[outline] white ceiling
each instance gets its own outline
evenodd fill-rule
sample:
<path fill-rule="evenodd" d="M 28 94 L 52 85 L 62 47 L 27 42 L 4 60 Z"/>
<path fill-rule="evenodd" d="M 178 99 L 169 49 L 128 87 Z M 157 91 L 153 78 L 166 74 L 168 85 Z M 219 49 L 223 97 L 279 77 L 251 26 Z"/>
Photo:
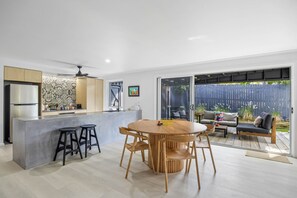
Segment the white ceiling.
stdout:
<path fill-rule="evenodd" d="M 75 66 L 61 62 L 66 62 L 91 66 L 96 68 L 83 68 L 84 71 L 92 72 L 93 75 L 102 75 L 139 70 L 155 69 L 160 67 L 183 64 L 264 53 L 295 49 L 297 49 L 297 0 L 291 0 L 155 0 L 25 0 L 0 0 L 0 57 L 35 63 L 45 70 L 51 68 L 53 72 L 76 72 Z M 105 59 L 110 59 L 111 63 L 106 63 Z"/>

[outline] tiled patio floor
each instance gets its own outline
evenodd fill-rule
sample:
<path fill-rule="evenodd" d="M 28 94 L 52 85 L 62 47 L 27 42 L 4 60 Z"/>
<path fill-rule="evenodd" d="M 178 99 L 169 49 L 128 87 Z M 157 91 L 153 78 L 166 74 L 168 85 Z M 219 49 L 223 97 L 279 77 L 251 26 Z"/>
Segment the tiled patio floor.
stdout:
<path fill-rule="evenodd" d="M 231 147 L 241 148 L 255 150 L 259 150 L 261 151 L 275 153 L 287 155 L 289 154 L 290 144 L 290 133 L 277 132 L 277 137 L 276 144 L 271 144 L 271 139 L 267 137 L 242 136 L 240 140 L 239 140 L 237 135 L 236 134 L 236 129 L 231 127 L 228 128 L 228 133 L 226 138 L 223 137 L 223 133 L 221 132 L 216 132 L 210 135 L 210 139 L 211 143 L 217 145 L 221 145 Z"/>

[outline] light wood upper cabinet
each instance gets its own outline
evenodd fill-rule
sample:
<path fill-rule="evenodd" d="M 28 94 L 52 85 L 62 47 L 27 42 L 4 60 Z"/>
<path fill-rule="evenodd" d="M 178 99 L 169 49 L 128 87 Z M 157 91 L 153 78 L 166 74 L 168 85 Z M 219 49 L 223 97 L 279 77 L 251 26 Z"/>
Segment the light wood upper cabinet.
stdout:
<path fill-rule="evenodd" d="M 4 80 L 17 81 L 24 81 L 25 77 L 25 73 L 24 69 L 20 68 L 11 67 L 5 66 L 4 69 Z"/>
<path fill-rule="evenodd" d="M 5 66 L 4 69 L 4 80 L 12 81 L 16 81 L 29 82 L 42 83 L 42 73 L 41 71 L 25 69 L 21 68 Z"/>
<path fill-rule="evenodd" d="M 76 90 L 76 103 L 82 105 L 82 108 L 87 110 L 87 112 L 102 111 L 103 107 L 103 80 L 96 79 L 92 78 L 79 78 L 77 79 Z"/>
<path fill-rule="evenodd" d="M 102 111 L 103 109 L 103 80 L 97 79 L 96 82 L 96 111 Z"/>
<path fill-rule="evenodd" d="M 96 79 L 92 78 L 87 78 L 87 110 L 88 112 L 92 112 L 96 111 L 96 105 L 95 101 L 96 97 Z"/>
<path fill-rule="evenodd" d="M 87 80 L 84 78 L 77 78 L 76 81 L 76 102 L 77 104 L 81 104 L 82 109 L 87 109 L 86 103 L 87 101 L 86 102 L 87 96 L 86 98 L 87 92 L 87 88 L 86 90 L 87 84 Z"/>
<path fill-rule="evenodd" d="M 32 82 L 41 83 L 42 81 L 42 72 L 40 71 L 35 70 L 31 70 L 25 69 L 25 81 L 28 82 Z"/>

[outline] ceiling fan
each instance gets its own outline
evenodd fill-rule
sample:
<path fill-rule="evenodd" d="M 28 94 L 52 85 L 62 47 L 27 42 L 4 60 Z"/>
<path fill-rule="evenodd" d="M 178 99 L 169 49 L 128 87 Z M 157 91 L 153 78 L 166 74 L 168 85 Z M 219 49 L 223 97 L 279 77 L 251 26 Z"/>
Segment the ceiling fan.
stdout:
<path fill-rule="evenodd" d="M 93 68 L 97 68 L 93 66 L 89 66 L 83 65 L 85 66 L 75 64 L 73 63 L 63 61 L 57 60 L 52 60 L 52 61 L 64 64 L 76 66 L 78 68 L 78 72 L 73 76 L 75 77 L 82 77 L 97 78 L 92 76 L 91 75 L 90 77 L 88 73 L 82 73 L 81 69 L 84 67 Z M 58 74 L 58 76 L 72 76 L 74 75 L 72 74 Z"/>
<path fill-rule="evenodd" d="M 84 77 L 88 76 L 88 73 L 82 73 L 81 70 L 82 66 L 77 66 L 78 70 L 79 69 L 78 73 L 75 74 L 76 77 Z"/>

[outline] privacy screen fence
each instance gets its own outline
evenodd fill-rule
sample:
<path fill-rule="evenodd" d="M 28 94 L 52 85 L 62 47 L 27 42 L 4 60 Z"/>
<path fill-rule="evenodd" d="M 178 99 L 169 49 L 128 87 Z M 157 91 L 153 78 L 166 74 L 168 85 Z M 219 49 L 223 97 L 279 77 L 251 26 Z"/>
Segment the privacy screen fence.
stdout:
<path fill-rule="evenodd" d="M 252 111 L 252 113 L 255 117 L 261 114 L 263 111 L 271 113 L 278 114 L 286 121 L 289 117 L 291 109 L 290 102 L 290 85 L 280 84 L 251 84 L 243 85 L 221 84 L 205 84 L 203 85 L 195 85 L 195 106 L 197 107 L 200 105 L 205 105 L 206 110 L 214 110 L 219 107 L 227 109 L 233 112 L 240 112 L 244 108 L 250 108 Z"/>

